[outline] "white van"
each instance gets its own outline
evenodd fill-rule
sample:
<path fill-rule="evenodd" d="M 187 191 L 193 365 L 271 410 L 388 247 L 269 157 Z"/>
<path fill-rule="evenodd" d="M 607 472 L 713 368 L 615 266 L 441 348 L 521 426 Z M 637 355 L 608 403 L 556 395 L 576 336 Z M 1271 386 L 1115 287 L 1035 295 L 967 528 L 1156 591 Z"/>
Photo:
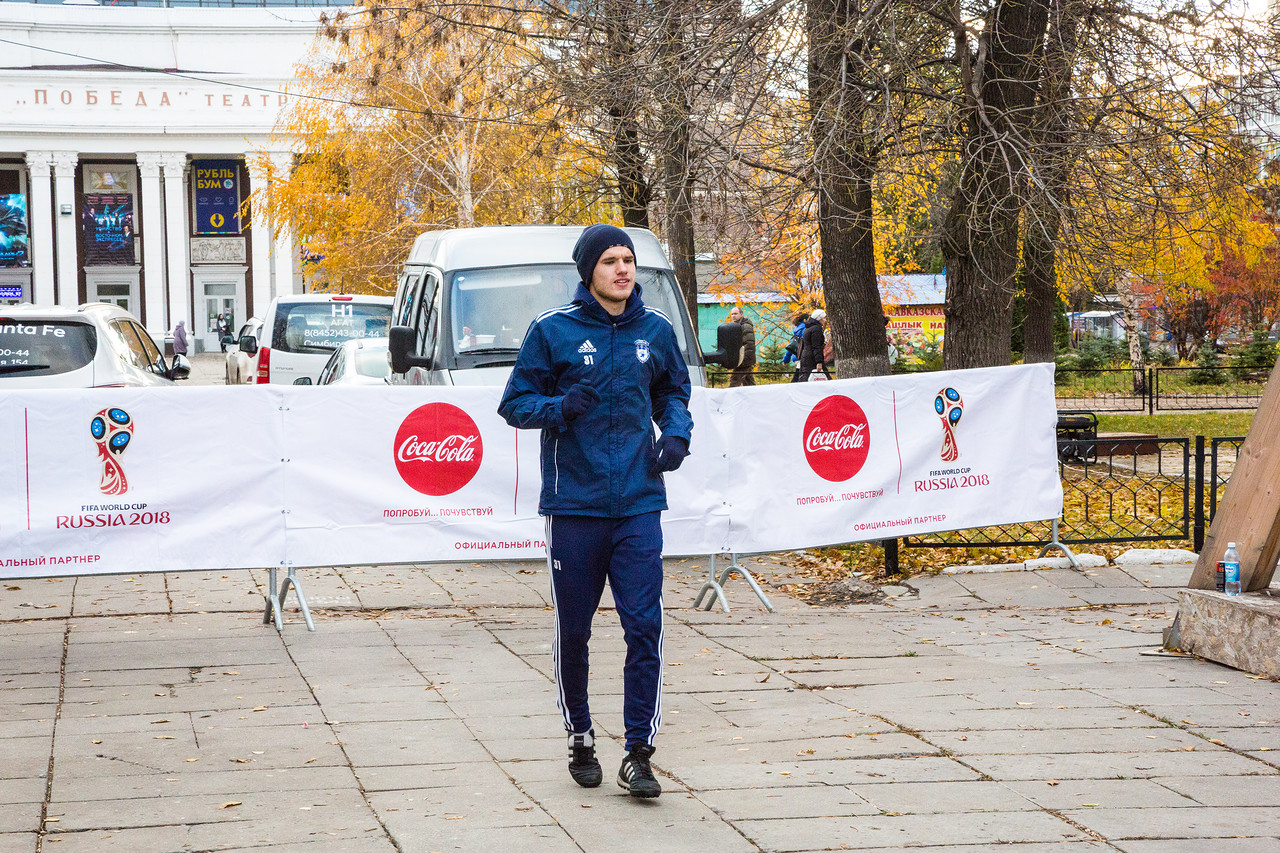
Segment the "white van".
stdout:
<path fill-rule="evenodd" d="M 394 305 L 391 339 L 392 384 L 458 385 L 505 385 L 529 324 L 544 311 L 571 302 L 580 279 L 570 255 L 585 226 L 521 226 L 484 227 L 427 232 L 418 237 L 402 269 Z M 694 385 L 705 385 L 704 359 L 671 267 L 655 234 L 645 229 L 627 228 L 636 250 L 637 278 L 645 304 L 664 312 L 671 320 Z"/>
<path fill-rule="evenodd" d="M 386 337 L 390 323 L 392 298 L 357 294 L 306 294 L 277 297 L 268 306 L 259 335 L 243 335 L 237 346 L 250 358 L 247 380 L 250 384 L 315 384 L 333 352 L 348 340 Z"/>

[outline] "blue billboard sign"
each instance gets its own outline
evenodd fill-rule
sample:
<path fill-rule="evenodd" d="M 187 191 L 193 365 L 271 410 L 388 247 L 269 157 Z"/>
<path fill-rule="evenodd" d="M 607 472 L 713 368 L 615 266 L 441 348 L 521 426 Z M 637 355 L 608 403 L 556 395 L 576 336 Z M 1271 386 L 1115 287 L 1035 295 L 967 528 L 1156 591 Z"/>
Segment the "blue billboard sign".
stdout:
<path fill-rule="evenodd" d="M 239 178 L 239 162 L 234 160 L 196 160 L 192 162 L 195 193 L 196 233 L 206 235 L 236 235 L 241 234 Z"/>

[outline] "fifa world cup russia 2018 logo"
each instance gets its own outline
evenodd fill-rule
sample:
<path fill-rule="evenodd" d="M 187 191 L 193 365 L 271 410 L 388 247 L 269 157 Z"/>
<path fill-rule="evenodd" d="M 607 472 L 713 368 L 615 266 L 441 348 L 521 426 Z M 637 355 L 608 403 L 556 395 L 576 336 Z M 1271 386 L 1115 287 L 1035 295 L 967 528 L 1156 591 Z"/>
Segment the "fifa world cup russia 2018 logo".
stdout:
<path fill-rule="evenodd" d="M 943 443 L 941 453 L 941 460 L 948 462 L 954 462 L 960 455 L 955 437 L 955 429 L 962 416 L 963 408 L 963 402 L 960 393 L 952 387 L 946 387 L 937 394 L 934 403 L 935 410 L 942 422 L 943 430 Z"/>
<path fill-rule="evenodd" d="M 121 495 L 128 491 L 128 482 L 119 460 L 129 445 L 133 432 L 134 426 L 129 414 L 121 408 L 109 408 L 101 411 L 94 416 L 90 424 L 90 431 L 96 445 L 101 466 L 101 477 L 99 488 L 102 493 L 108 495 Z"/>

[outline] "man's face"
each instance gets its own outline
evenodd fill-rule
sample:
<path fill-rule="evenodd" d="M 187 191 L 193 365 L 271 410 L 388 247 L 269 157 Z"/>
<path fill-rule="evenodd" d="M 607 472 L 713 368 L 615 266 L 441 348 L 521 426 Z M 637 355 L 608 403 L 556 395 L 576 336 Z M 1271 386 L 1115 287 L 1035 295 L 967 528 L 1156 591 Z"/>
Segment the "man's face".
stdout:
<path fill-rule="evenodd" d="M 741 320 L 743 316 L 742 311 L 736 307 L 731 310 L 730 315 L 730 319 L 735 322 L 737 322 Z"/>
<path fill-rule="evenodd" d="M 607 311 L 615 315 L 621 313 L 627 300 L 634 290 L 636 268 L 634 255 L 630 249 L 624 246 L 616 246 L 608 249 L 602 254 L 594 269 L 589 290 Z"/>

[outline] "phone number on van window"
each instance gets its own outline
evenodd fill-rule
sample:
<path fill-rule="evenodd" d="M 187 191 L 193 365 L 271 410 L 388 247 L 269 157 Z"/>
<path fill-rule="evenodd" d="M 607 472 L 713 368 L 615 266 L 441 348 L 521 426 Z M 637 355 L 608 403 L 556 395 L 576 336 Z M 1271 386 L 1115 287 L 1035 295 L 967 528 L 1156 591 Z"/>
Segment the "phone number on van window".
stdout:
<path fill-rule="evenodd" d="M 325 329 L 323 330 L 306 330 L 304 333 L 304 338 L 334 338 L 349 339 L 362 336 L 356 330 L 350 329 Z"/>

